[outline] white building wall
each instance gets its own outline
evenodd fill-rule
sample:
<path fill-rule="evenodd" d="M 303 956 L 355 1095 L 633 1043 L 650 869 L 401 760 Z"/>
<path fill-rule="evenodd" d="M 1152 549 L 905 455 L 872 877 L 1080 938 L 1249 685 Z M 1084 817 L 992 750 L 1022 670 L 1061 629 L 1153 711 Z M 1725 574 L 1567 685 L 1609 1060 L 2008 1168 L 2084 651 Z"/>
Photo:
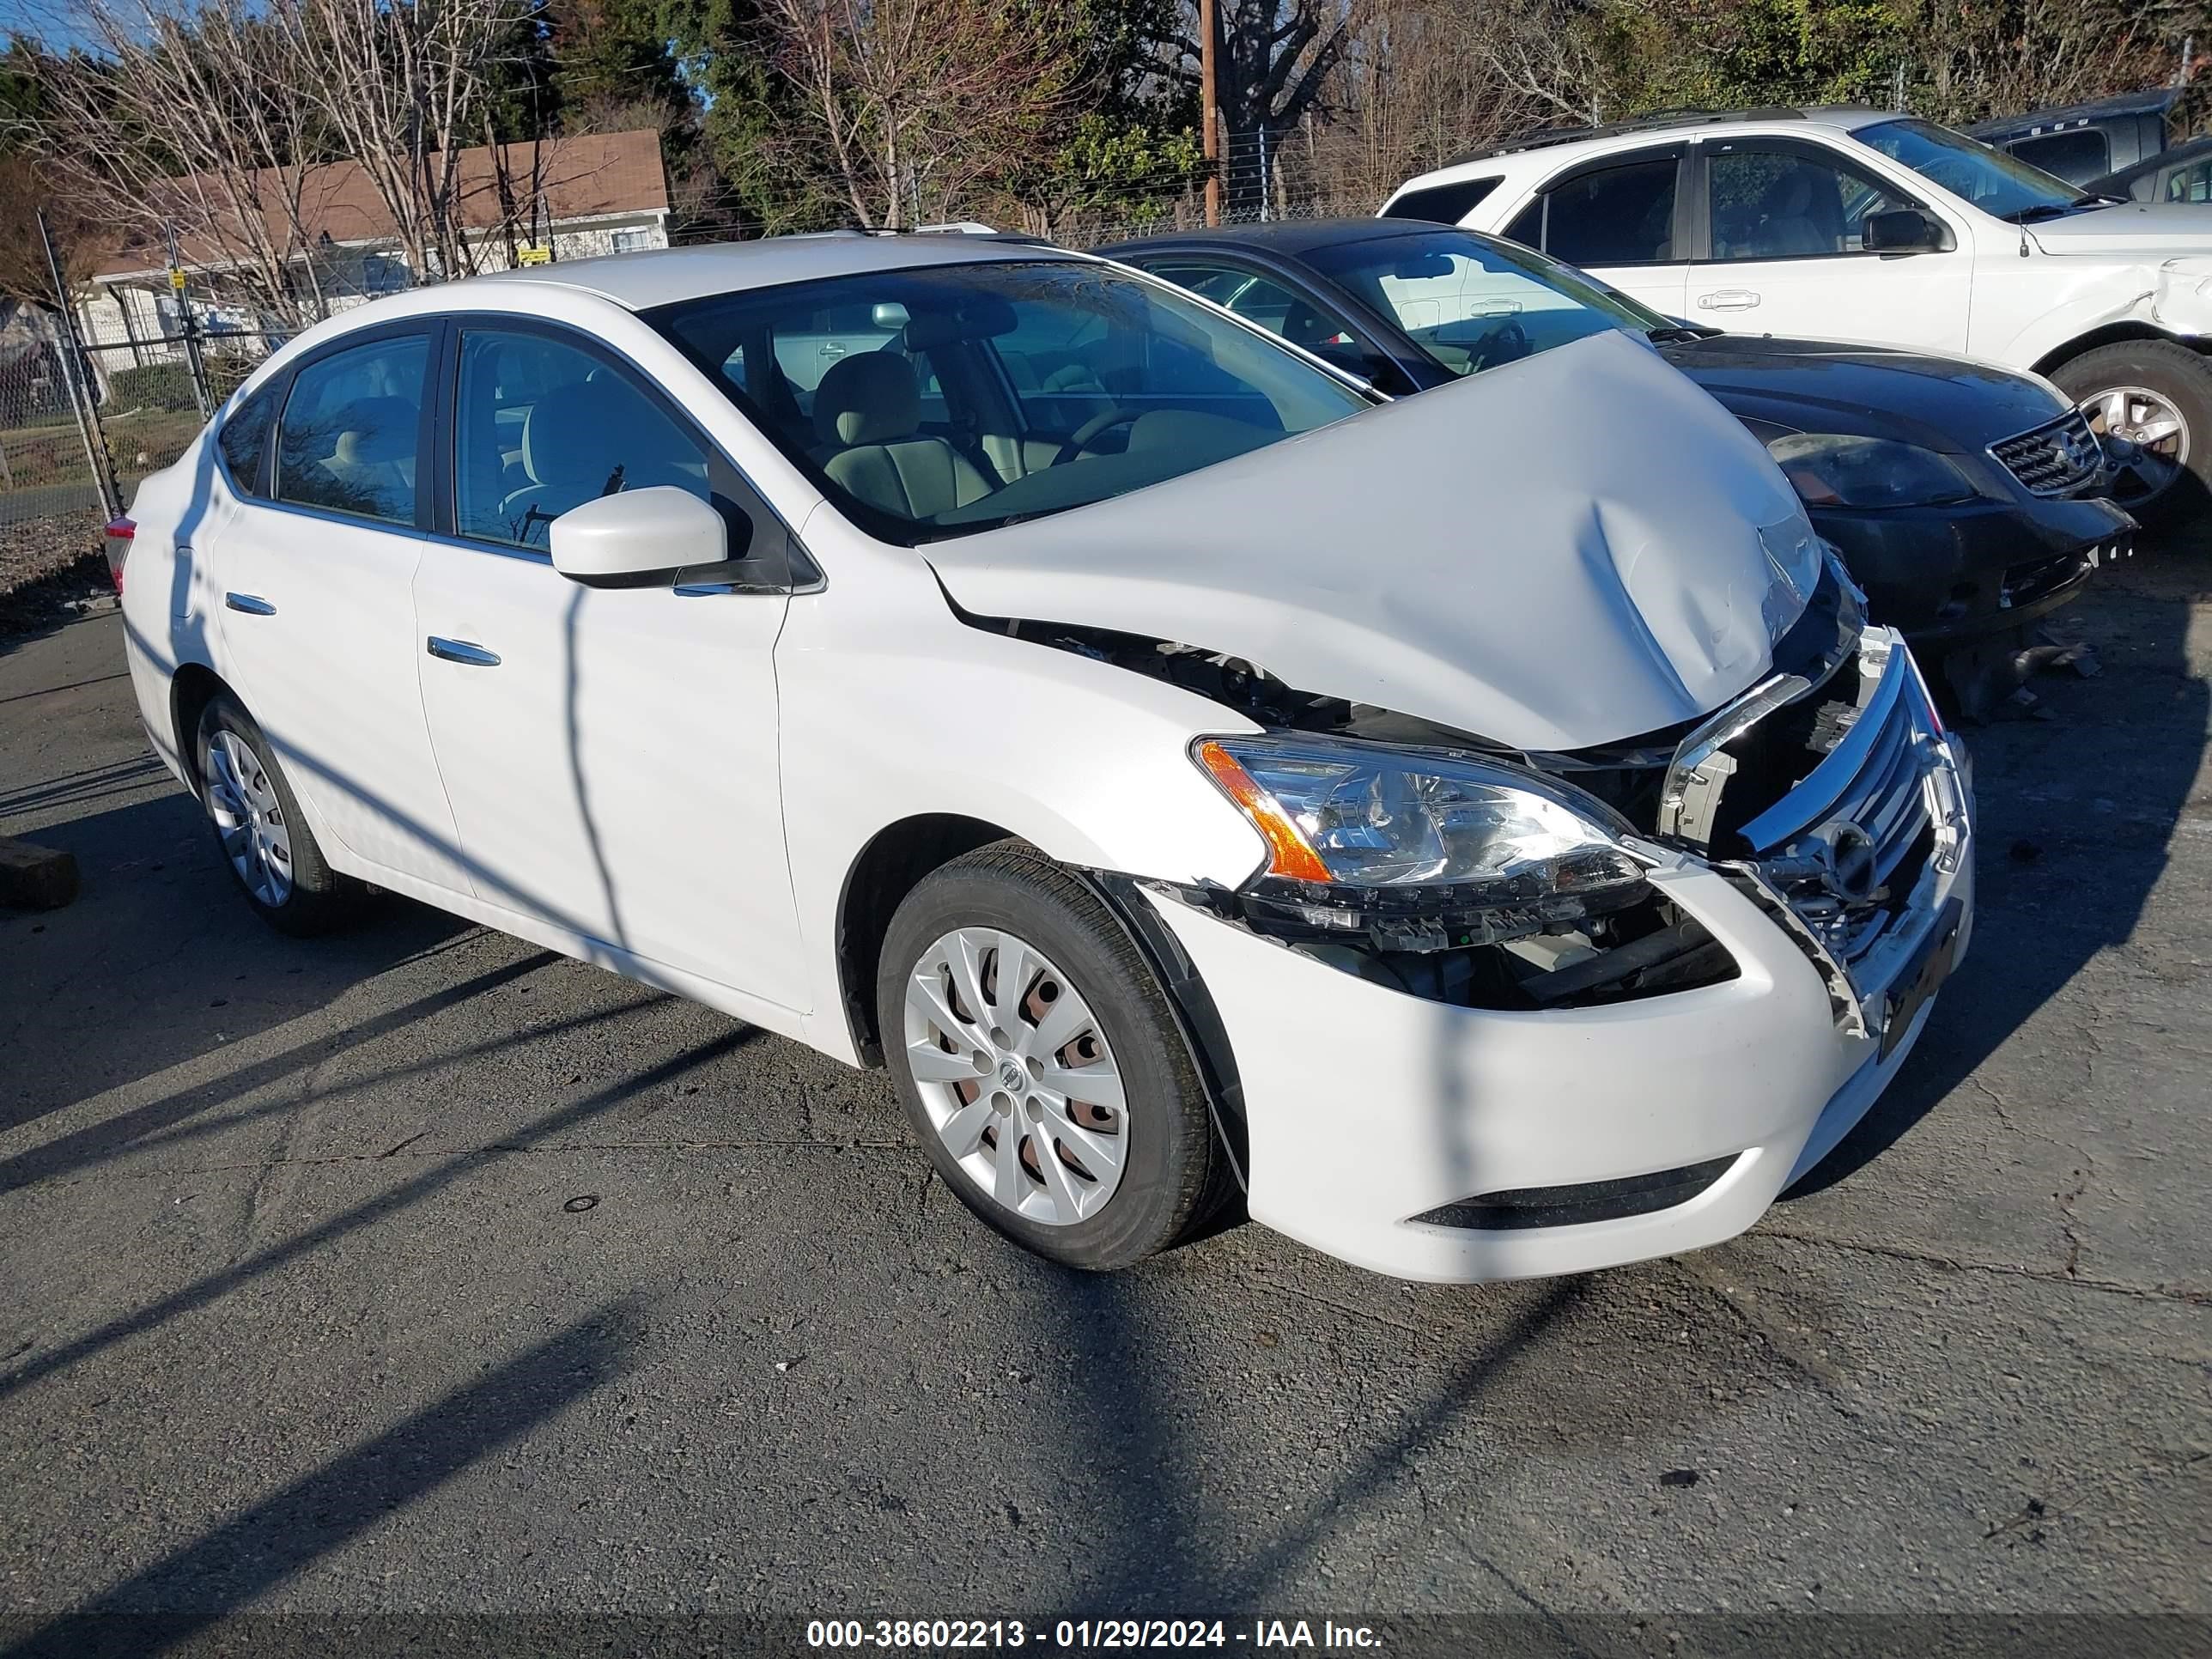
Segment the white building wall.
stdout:
<path fill-rule="evenodd" d="M 180 361 L 182 346 L 149 343 L 179 329 L 162 272 L 96 283 L 78 307 L 78 324 L 86 344 L 109 367 L 127 367 L 135 357 L 129 347 L 135 332 L 139 362 Z M 333 314 L 412 286 L 415 279 L 404 254 L 390 246 L 345 245 L 327 249 L 315 260 L 325 309 Z M 564 260 L 669 246 L 665 210 L 556 222 L 552 234 L 555 258 Z M 196 317 L 211 342 L 226 334 L 258 335 L 265 325 L 248 307 L 210 303 L 197 275 L 191 296 Z M 478 269 L 488 271 L 507 268 L 504 237 L 483 238 L 477 245 Z"/>

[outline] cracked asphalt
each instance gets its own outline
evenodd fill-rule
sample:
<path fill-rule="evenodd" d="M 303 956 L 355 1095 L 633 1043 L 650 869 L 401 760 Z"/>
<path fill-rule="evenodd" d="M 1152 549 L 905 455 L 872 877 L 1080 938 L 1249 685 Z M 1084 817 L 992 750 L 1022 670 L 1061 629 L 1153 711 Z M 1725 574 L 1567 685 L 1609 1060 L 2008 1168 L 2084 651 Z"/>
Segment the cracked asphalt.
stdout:
<path fill-rule="evenodd" d="M 2061 623 L 2100 649 L 2104 676 L 2035 682 L 2057 718 L 1978 731 L 1982 913 L 1973 945 L 1911 1066 L 1873 1119 L 1748 1236 L 1698 1255 L 1568 1280 L 1468 1291 L 1370 1277 L 1248 1224 L 1118 1279 L 1067 1277 L 987 1237 L 926 1173 L 886 1085 L 696 1007 L 398 901 L 343 939 L 299 943 L 264 931 L 231 891 L 191 802 L 152 762 L 134 720 L 113 615 L 0 645 L 0 830 L 74 851 L 84 891 L 66 910 L 0 920 L 0 1645 L 64 1651 L 65 1613 L 161 1613 L 196 1640 L 268 1618 L 858 1616 L 1514 1613 L 1564 1651 L 1668 1649 L 1650 1620 L 1688 1615 L 2185 1613 L 2183 1646 L 2209 1644 L 2212 1178 L 2212 799 L 2206 777 L 2212 550 L 2123 564 Z"/>

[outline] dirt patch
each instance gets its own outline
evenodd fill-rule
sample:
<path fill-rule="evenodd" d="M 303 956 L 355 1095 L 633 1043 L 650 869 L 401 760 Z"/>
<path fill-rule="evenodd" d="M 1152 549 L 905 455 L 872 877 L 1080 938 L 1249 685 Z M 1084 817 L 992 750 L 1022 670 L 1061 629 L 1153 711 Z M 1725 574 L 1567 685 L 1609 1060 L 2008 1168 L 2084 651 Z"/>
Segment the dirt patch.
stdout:
<path fill-rule="evenodd" d="M 31 631 L 114 597 L 95 514 L 77 511 L 0 525 L 0 636 Z"/>

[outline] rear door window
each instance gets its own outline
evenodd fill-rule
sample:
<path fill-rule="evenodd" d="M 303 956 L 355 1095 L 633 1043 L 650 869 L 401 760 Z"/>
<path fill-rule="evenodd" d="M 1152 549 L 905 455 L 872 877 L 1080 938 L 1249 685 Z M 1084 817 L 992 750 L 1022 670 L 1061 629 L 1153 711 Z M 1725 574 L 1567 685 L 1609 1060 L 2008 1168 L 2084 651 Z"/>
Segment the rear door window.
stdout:
<path fill-rule="evenodd" d="M 416 522 L 419 424 L 430 346 L 427 334 L 413 333 L 384 337 L 317 359 L 297 371 L 279 425 L 276 495 L 278 501 L 410 526 Z"/>
<path fill-rule="evenodd" d="M 1673 240 L 1678 167 L 1672 155 L 1571 178 L 1550 192 L 1544 251 L 1570 264 L 1589 267 L 1668 263 L 1675 257 Z"/>

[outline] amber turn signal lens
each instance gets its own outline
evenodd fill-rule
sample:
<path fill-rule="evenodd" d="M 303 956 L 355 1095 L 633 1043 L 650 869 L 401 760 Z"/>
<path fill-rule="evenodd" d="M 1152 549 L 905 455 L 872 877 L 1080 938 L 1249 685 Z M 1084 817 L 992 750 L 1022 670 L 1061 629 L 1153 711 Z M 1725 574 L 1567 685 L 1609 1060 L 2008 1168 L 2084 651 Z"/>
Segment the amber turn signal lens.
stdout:
<path fill-rule="evenodd" d="M 1291 879 L 1322 883 L 1333 879 L 1327 866 L 1271 793 L 1257 783 L 1237 760 L 1210 739 L 1199 744 L 1196 752 L 1200 763 L 1259 829 L 1270 849 L 1270 874 Z"/>

